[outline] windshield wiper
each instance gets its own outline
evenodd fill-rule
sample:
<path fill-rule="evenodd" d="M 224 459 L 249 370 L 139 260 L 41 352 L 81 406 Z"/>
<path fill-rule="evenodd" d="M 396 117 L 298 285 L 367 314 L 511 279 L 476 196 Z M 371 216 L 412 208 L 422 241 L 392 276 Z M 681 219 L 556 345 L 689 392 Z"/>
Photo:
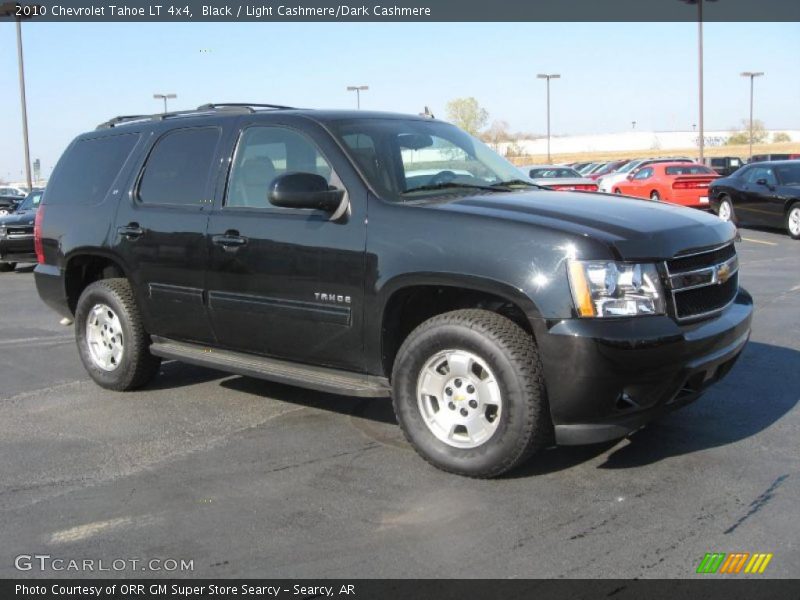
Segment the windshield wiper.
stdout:
<path fill-rule="evenodd" d="M 529 187 L 533 187 L 537 188 L 544 189 L 542 185 L 535 184 L 525 180 L 519 179 L 512 179 L 514 180 L 502 181 L 492 184 L 493 187 L 506 187 L 516 185 L 524 185 Z"/>
<path fill-rule="evenodd" d="M 444 183 L 423 185 L 409 189 L 403 192 L 402 195 L 420 191 L 431 191 L 447 189 L 475 189 L 495 192 L 500 191 L 507 192 L 511 190 L 500 187 L 495 187 L 496 183 L 490 186 L 473 184 L 450 182 L 446 182 Z"/>

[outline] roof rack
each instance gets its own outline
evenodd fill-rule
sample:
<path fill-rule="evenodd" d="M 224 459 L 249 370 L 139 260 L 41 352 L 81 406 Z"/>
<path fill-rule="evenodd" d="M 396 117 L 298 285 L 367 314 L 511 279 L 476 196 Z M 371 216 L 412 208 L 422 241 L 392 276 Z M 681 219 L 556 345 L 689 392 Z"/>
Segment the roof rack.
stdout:
<path fill-rule="evenodd" d="M 125 115 L 112 118 L 98 125 L 97 129 L 113 128 L 119 125 L 133 122 L 150 120 L 155 121 L 164 120 L 169 118 L 195 115 L 207 113 L 220 112 L 238 112 L 255 113 L 257 108 L 266 108 L 278 110 L 290 110 L 294 107 L 270 104 L 242 103 L 208 103 L 202 105 L 195 109 L 143 115 Z"/>

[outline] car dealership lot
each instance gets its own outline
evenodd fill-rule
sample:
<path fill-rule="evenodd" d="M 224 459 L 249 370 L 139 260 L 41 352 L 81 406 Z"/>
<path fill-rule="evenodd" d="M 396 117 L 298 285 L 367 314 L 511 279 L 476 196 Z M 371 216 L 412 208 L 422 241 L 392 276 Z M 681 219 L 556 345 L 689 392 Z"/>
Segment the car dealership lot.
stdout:
<path fill-rule="evenodd" d="M 387 401 L 339 397 L 167 362 L 162 375 L 141 392 L 120 394 L 104 391 L 91 382 L 79 362 L 71 332 L 37 299 L 30 268 L 0 275 L 0 536 L 0 577 L 42 575 L 13 567 L 17 555 L 44 554 L 67 559 L 193 559 L 195 577 L 690 577 L 706 552 L 774 552 L 765 576 L 792 576 L 800 559 L 800 469 L 800 321 L 800 245 L 781 232 L 745 229 L 741 243 L 742 283 L 756 299 L 752 341 L 731 374 L 698 402 L 651 425 L 625 441 L 598 446 L 549 450 L 507 477 L 490 482 L 448 475 L 425 464 L 402 439 Z M 48 575 L 87 576 L 93 573 L 49 571 Z M 125 570 L 118 575 L 161 575 Z"/>

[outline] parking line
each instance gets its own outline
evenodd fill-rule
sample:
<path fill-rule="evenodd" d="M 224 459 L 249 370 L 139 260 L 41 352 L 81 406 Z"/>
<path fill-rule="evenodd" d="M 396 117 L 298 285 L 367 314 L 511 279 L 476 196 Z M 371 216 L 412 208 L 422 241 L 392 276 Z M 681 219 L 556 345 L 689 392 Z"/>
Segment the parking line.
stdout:
<path fill-rule="evenodd" d="M 777 243 L 754 239 L 752 238 L 742 237 L 741 239 L 744 241 L 763 244 L 766 245 L 775 246 L 779 245 Z"/>

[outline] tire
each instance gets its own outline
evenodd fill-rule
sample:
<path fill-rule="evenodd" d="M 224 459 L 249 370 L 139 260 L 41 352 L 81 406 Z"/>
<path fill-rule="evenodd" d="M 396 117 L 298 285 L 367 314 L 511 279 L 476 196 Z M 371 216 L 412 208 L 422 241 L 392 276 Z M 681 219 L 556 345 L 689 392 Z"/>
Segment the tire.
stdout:
<path fill-rule="evenodd" d="M 485 310 L 469 309 L 445 313 L 425 321 L 407 337 L 397 354 L 392 375 L 394 411 L 405 437 L 423 459 L 441 470 L 477 478 L 496 477 L 520 465 L 534 453 L 552 442 L 552 431 L 541 364 L 535 342 L 531 335 L 507 318 Z M 468 417 L 472 432 L 463 424 Z"/>
<path fill-rule="evenodd" d="M 17 263 L 13 262 L 0 262 L 0 272 L 8 272 L 13 271 L 16 267 Z"/>
<path fill-rule="evenodd" d="M 115 278 L 97 281 L 87 286 L 79 298 L 75 315 L 75 334 L 80 357 L 88 373 L 97 384 L 104 388 L 117 391 L 134 390 L 146 384 L 157 374 L 162 359 L 149 354 L 150 337 L 143 328 L 140 315 L 130 283 L 126 279 Z"/>
<path fill-rule="evenodd" d="M 621 190 L 619 188 L 615 188 L 613 191 L 614 194 L 621 194 Z"/>
<path fill-rule="evenodd" d="M 659 192 L 657 190 L 653 190 L 650 194 L 650 200 L 655 201 L 660 201 L 661 199 Z"/>
<path fill-rule="evenodd" d="M 717 209 L 717 213 L 718 217 L 725 221 L 735 223 L 735 215 L 733 205 L 731 199 L 726 195 L 722 195 L 720 199 L 719 205 Z"/>
<path fill-rule="evenodd" d="M 789 209 L 786 216 L 786 227 L 787 231 L 792 238 L 796 240 L 800 240 L 800 202 L 795 202 Z"/>

